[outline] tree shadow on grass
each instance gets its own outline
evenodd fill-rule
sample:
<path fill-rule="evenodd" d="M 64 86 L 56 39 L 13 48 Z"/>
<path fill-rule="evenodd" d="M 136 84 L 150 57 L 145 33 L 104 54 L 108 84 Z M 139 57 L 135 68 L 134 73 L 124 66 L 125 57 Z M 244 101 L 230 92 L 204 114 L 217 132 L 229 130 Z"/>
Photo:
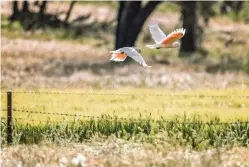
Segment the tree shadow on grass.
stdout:
<path fill-rule="evenodd" d="M 60 19 L 59 15 L 64 13 L 51 14 L 49 13 L 41 13 L 43 14 L 31 11 L 20 12 L 19 10 L 19 12 L 15 14 L 15 16 L 12 15 L 9 17 L 10 23 L 19 22 L 21 27 L 25 31 L 33 32 L 39 29 L 44 29 L 48 28 L 52 30 L 53 31 L 62 30 L 64 39 L 65 38 L 69 38 L 76 39 L 83 37 L 84 38 L 88 37 L 97 38 L 103 38 L 103 34 L 109 33 L 110 34 L 114 34 L 114 29 L 115 25 L 114 24 L 115 20 L 108 20 L 100 22 L 96 21 L 89 22 L 89 20 L 91 16 L 91 14 L 82 15 L 71 21 L 67 21 Z"/>

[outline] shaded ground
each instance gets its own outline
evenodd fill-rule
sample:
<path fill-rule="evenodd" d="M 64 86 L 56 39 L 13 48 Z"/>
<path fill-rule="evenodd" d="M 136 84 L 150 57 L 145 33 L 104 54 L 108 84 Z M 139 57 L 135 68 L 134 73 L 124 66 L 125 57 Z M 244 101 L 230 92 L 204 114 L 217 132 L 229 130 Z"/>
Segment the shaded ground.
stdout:
<path fill-rule="evenodd" d="M 249 152 L 247 148 L 241 148 L 237 147 L 231 148 L 225 148 L 211 149 L 203 151 L 196 151 L 186 148 L 185 149 L 165 143 L 144 144 L 140 143 L 129 142 L 111 137 L 105 141 L 76 144 L 68 144 L 64 146 L 47 145 L 45 144 L 37 146 L 38 145 L 23 146 L 21 145 L 4 148 L 1 152 L 1 165 L 10 167 L 19 166 L 82 166 L 135 166 L 188 166 L 195 167 L 201 166 L 205 167 L 214 166 L 249 166 Z"/>

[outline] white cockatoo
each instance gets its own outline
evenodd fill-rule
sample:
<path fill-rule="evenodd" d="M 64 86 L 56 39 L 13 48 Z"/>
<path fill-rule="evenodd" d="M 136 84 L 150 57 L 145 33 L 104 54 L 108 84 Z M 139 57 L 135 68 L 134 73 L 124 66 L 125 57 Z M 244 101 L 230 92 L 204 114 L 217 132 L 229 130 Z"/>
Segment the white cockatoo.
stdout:
<path fill-rule="evenodd" d="M 168 48 L 175 48 L 180 46 L 181 45 L 177 42 L 176 41 L 182 38 L 185 34 L 186 29 L 180 28 L 175 30 L 166 36 L 163 32 L 158 25 L 159 24 L 153 23 L 149 23 L 149 30 L 155 42 L 155 44 L 151 45 L 145 45 L 148 47 L 153 49 Z"/>
<path fill-rule="evenodd" d="M 141 65 L 147 68 L 152 66 L 148 66 L 144 60 L 140 53 L 141 53 L 141 49 L 140 49 L 136 47 L 124 47 L 114 51 L 110 51 L 111 54 L 112 52 L 112 56 L 110 60 L 112 61 L 121 62 L 119 61 L 124 61 L 126 58 L 128 56 L 135 60 L 136 61 Z"/>

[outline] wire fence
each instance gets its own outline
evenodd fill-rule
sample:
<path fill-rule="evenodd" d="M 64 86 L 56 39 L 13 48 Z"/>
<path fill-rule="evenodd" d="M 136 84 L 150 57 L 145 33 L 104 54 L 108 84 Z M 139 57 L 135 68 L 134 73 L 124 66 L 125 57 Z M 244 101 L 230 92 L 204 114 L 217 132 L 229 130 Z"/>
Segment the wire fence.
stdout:
<path fill-rule="evenodd" d="M 182 98 L 227 98 L 242 98 L 246 99 L 249 98 L 249 95 L 205 95 L 204 93 L 202 94 L 185 94 L 167 93 L 142 93 L 138 94 L 126 93 L 103 93 L 79 92 L 47 92 L 21 91 L 14 91 L 11 93 L 18 94 L 37 94 L 58 95 L 74 95 L 93 96 L 138 96 L 136 95 L 145 96 L 164 96 Z M 8 92 L 2 92 L 2 94 L 6 94 Z"/>
<path fill-rule="evenodd" d="M 175 124 L 194 125 L 201 125 L 199 124 L 206 125 L 220 126 L 224 125 L 247 124 L 249 125 L 249 121 L 245 121 L 227 122 L 180 122 L 176 122 L 172 120 L 159 119 L 156 120 L 152 119 L 139 119 L 125 118 L 121 118 L 115 117 L 117 118 L 111 117 L 101 117 L 89 116 L 90 119 L 95 120 L 105 119 L 125 122 L 131 121 L 132 122 L 140 122 L 147 121 L 153 123 L 164 121 L 162 122 L 167 123 Z M 28 121 L 29 122 L 38 123 L 67 123 L 65 124 L 75 123 L 78 121 L 84 121 L 82 120 L 78 120 L 78 119 L 71 121 L 64 119 L 66 120 L 43 120 L 31 119 L 27 120 L 27 118 L 21 117 L 14 117 L 16 118 L 11 118 L 15 121 L 21 121 L 24 123 Z M 1 117 L 2 120 L 6 121 L 7 119 L 7 117 Z"/>
<path fill-rule="evenodd" d="M 152 122 L 162 121 L 172 123 L 176 123 L 171 120 L 168 120 L 161 116 L 159 119 L 151 119 L 150 115 L 145 118 L 140 117 L 138 118 L 132 118 L 116 116 L 106 115 L 97 116 L 87 115 L 76 113 L 69 113 L 41 111 L 36 110 L 24 109 L 13 108 L 12 99 L 13 94 L 19 95 L 22 94 L 26 94 L 30 95 L 34 94 L 39 95 L 61 95 L 66 96 L 70 95 L 85 96 L 123 96 L 127 97 L 140 96 L 145 96 L 162 97 L 166 96 L 169 98 L 183 99 L 186 98 L 196 98 L 200 99 L 207 98 L 214 98 L 212 99 L 220 98 L 229 99 L 233 98 L 238 99 L 248 99 L 249 95 L 217 95 L 195 94 L 187 94 L 165 93 L 156 94 L 148 93 L 135 94 L 123 93 L 109 93 L 75 92 L 41 92 L 21 91 L 23 92 L 17 91 L 10 91 L 6 92 L 1 92 L 2 95 L 7 94 L 7 108 L 2 108 L 1 111 L 6 112 L 6 117 L 3 116 L 0 118 L 7 122 L 7 142 L 12 144 L 12 137 L 13 125 L 15 121 L 23 121 L 21 122 L 29 121 L 35 123 L 58 123 L 63 122 L 72 123 L 84 119 L 103 119 L 107 118 L 111 120 L 122 121 L 148 121 Z M 59 116 L 63 116 L 63 118 L 71 117 L 69 119 L 51 120 L 50 119 L 44 120 L 36 120 L 31 117 L 16 117 L 17 113 L 25 113 L 29 115 L 32 114 L 36 115 Z M 224 122 L 190 122 L 186 121 L 184 122 L 179 122 L 177 123 L 192 124 L 207 124 L 218 125 L 239 124 L 249 124 L 249 121 Z M 173 107 L 179 108 L 194 107 L 200 107 L 198 106 L 189 106 L 181 104 L 183 106 L 177 106 L 177 104 L 163 105 L 168 108 Z M 207 107 L 211 104 L 207 104 L 203 107 Z M 35 104 L 32 106 L 40 106 Z M 248 109 L 248 117 L 249 115 L 249 107 Z"/>

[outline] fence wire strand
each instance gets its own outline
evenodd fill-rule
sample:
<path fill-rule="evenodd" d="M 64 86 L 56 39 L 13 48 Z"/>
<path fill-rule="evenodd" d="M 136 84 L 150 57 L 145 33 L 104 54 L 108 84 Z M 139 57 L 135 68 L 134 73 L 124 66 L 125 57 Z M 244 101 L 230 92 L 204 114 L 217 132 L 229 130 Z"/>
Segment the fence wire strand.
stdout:
<path fill-rule="evenodd" d="M 249 95 L 212 95 L 196 94 L 192 95 L 184 94 L 177 94 L 171 93 L 165 94 L 167 93 L 155 94 L 150 93 L 148 94 L 143 93 L 141 94 L 117 93 L 101 93 L 79 92 L 42 92 L 36 91 L 38 92 L 30 91 L 14 91 L 11 93 L 16 94 L 36 94 L 41 95 L 39 94 L 50 95 L 74 95 L 95 96 L 159 96 L 157 97 L 164 96 L 182 98 L 249 98 Z M 80 114 L 63 113 L 53 112 L 37 111 L 33 110 L 17 109 L 13 108 L 12 111 L 17 112 L 32 114 L 54 115 L 60 116 L 71 117 L 75 118 L 79 120 L 79 118 L 98 119 L 103 119 L 103 118 L 122 121 L 150 121 L 152 122 L 163 121 L 171 123 L 177 123 L 179 122 L 172 121 L 165 119 L 162 117 L 159 119 L 151 119 L 151 117 L 130 118 L 114 116 L 107 115 L 95 116 L 91 116 Z M 231 124 L 249 124 L 249 121 L 238 121 L 236 122 L 180 122 L 178 123 L 191 124 L 212 124 L 216 125 Z M 181 106 L 176 106 L 173 105 L 169 106 L 165 106 L 165 108 L 175 107 L 180 108 L 185 108 L 186 106 L 187 105 Z M 63 120 L 61 121 L 55 121 L 45 120 L 47 121 L 38 120 L 38 122 L 63 122 Z M 3 111 L 7 111 L 7 109 L 0 109 Z M 23 118 L 15 118 L 14 116 L 14 119 L 19 119 L 21 120 Z M 1 119 L 5 119 L 7 118 L 1 117 Z M 8 92 L 1 92 L 3 94 Z M 36 120 L 30 120 L 34 122 Z M 76 121 L 72 121 L 70 122 L 74 122 Z M 192 105 L 191 108 L 193 107 Z"/>
<path fill-rule="evenodd" d="M 197 95 L 183 94 L 165 93 L 156 94 L 150 93 L 146 94 L 146 93 L 137 94 L 123 93 L 99 93 L 81 92 L 41 92 L 23 91 L 14 91 L 11 93 L 16 94 L 45 94 L 50 95 L 48 94 L 55 95 L 75 95 L 94 96 L 156 96 L 160 97 L 161 96 L 165 96 L 181 98 L 249 98 L 249 95 L 213 95 L 195 94 Z M 1 92 L 4 93 L 8 93 L 6 92 Z"/>
<path fill-rule="evenodd" d="M 50 123 L 61 122 L 61 123 L 65 122 L 72 123 L 77 121 L 81 121 L 80 118 L 97 119 L 109 119 L 119 121 L 128 121 L 139 122 L 143 121 L 154 122 L 163 121 L 161 122 L 166 122 L 174 124 L 192 124 L 199 125 L 201 124 L 206 125 L 204 124 L 213 125 L 226 125 L 231 124 L 229 125 L 236 124 L 248 124 L 249 126 L 249 121 L 244 121 L 226 122 L 185 122 L 181 121 L 177 122 L 176 121 L 168 120 L 161 116 L 160 119 L 151 119 L 150 117 L 146 118 L 135 118 L 117 117 L 118 116 L 114 117 L 109 115 L 93 116 L 88 116 L 80 114 L 76 114 L 60 113 L 43 112 L 39 111 L 21 110 L 13 109 L 13 111 L 18 112 L 20 112 L 32 114 L 43 114 L 50 115 L 67 116 L 76 118 L 77 120 L 72 121 L 62 120 L 58 121 L 44 120 L 31 120 L 33 123 L 34 121 L 41 122 L 45 122 Z M 2 109 L 2 111 L 7 111 L 7 109 Z M 8 119 L 5 117 L 0 117 L 3 119 Z M 12 119 L 23 119 L 21 118 L 15 118 L 15 117 Z M 28 121 L 26 117 L 26 119 L 22 118 L 27 121 Z"/>
<path fill-rule="evenodd" d="M 30 122 L 36 123 L 34 122 L 38 123 L 42 123 L 40 122 L 47 123 L 74 123 L 75 121 L 60 120 L 57 121 L 53 120 L 54 121 L 48 120 L 40 120 L 30 119 L 19 117 L 14 117 L 13 120 L 17 120 L 24 121 L 27 123 Z M 7 120 L 7 117 L 1 117 L 1 119 L 6 120 Z"/>

